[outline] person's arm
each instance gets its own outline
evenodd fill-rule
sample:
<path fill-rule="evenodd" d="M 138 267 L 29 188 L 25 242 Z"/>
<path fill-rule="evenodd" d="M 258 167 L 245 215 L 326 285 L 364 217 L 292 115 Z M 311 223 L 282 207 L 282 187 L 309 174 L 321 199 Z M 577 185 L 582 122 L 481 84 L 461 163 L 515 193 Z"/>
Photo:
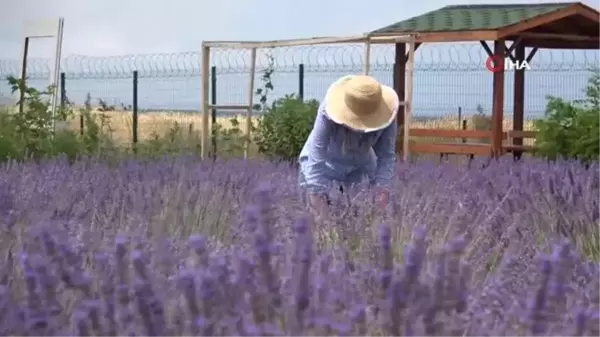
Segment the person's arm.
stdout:
<path fill-rule="evenodd" d="M 327 193 L 330 183 L 329 179 L 326 175 L 326 155 L 332 124 L 323 113 L 324 105 L 322 104 L 319 109 L 311 134 L 307 148 L 308 152 L 307 160 L 303 165 L 303 171 L 306 183 L 307 191 L 310 195 L 319 196 L 323 196 Z"/>
<path fill-rule="evenodd" d="M 373 148 L 374 151 L 377 157 L 377 166 L 373 182 L 374 185 L 382 189 L 390 190 L 391 184 L 394 174 L 396 159 L 396 155 L 395 150 L 398 128 L 396 121 L 394 120 L 390 125 L 385 128 Z"/>

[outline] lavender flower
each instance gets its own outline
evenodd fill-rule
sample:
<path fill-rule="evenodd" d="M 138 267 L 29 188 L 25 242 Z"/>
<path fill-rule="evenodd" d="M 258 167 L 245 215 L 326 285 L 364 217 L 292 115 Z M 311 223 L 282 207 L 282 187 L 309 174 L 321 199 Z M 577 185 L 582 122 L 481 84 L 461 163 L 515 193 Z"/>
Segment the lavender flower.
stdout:
<path fill-rule="evenodd" d="M 566 160 L 550 164 L 530 158 L 517 164 L 503 160 L 473 164 L 471 168 L 426 162 L 398 163 L 386 221 L 381 226 L 363 186 L 346 190 L 344 209 L 336 209 L 338 195 L 332 194 L 334 208 L 315 233 L 297 191 L 297 169 L 291 165 L 258 160 L 198 161 L 189 155 L 157 159 L 113 161 L 110 165 L 95 159 L 82 159 L 69 164 L 61 161 L 22 162 L 0 167 L 0 193 L 11 205 L 0 209 L 0 219 L 9 212 L 17 219 L 0 238 L 0 335 L 242 335 L 462 335 L 598 335 L 600 304 L 599 269 L 592 238 L 597 238 L 600 189 L 596 162 L 588 170 Z M 564 236 L 540 267 L 536 259 L 559 237 Z"/>

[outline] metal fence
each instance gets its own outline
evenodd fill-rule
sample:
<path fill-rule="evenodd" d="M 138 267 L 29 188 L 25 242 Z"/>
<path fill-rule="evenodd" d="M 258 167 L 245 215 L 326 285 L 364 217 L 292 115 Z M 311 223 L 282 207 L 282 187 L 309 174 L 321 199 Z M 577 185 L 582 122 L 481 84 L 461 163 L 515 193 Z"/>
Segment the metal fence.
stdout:
<path fill-rule="evenodd" d="M 165 112 L 199 112 L 201 104 L 201 56 L 199 52 L 101 57 L 74 55 L 62 59 L 61 72 L 65 73 L 65 90 L 70 101 L 80 106 L 89 92 L 95 103 L 99 99 L 118 110 L 132 105 L 132 78 L 134 69 L 138 71 L 138 102 L 141 113 L 156 111 Z M 457 114 L 459 109 L 464 117 L 480 111 L 490 113 L 492 98 L 492 74 L 485 66 L 487 56 L 479 43 L 461 43 L 457 44 L 423 44 L 416 52 L 414 87 L 414 118 L 428 119 Z M 283 47 L 260 50 L 257 60 L 256 87 L 261 88 L 261 72 L 269 65 L 268 60 L 272 56 L 274 72 L 271 78 L 274 89 L 268 98 L 275 99 L 291 93 L 301 94 L 304 99 L 321 99 L 330 83 L 343 74 L 362 72 L 364 51 L 361 44 L 342 45 Z M 548 94 L 570 100 L 583 98 L 585 86 L 592 71 L 598 71 L 599 51 L 573 51 L 539 50 L 530 63 L 531 70 L 526 73 L 525 104 L 526 119 L 543 115 Z M 216 85 L 213 96 L 218 103 L 244 103 L 246 96 L 247 76 L 249 72 L 248 52 L 244 50 L 215 49 L 211 54 L 211 64 L 216 70 Z M 384 84 L 391 85 L 395 50 L 391 45 L 373 46 L 370 60 L 372 74 Z M 45 85 L 51 70 L 51 61 L 44 59 L 29 59 L 27 71 L 30 85 L 41 88 Z M 508 70 L 505 82 L 505 115 L 510 119 L 513 97 L 513 73 Z M 19 71 L 19 60 L 0 60 L 0 76 L 17 75 Z M 0 105 L 11 100 L 11 96 L 5 80 L 0 85 Z M 228 115 L 223 110 L 219 115 Z"/>

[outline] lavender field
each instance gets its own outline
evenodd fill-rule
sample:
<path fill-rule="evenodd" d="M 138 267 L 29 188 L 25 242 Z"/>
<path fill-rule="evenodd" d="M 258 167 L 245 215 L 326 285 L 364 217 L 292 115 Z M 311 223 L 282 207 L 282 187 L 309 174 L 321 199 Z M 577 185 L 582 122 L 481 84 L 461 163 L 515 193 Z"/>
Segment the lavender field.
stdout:
<path fill-rule="evenodd" d="M 0 289 L 0 335 L 75 335 L 79 336 L 150 335 L 529 335 L 599 335 L 599 164 L 586 168 L 574 162 L 549 163 L 532 159 L 517 163 L 508 158 L 488 165 L 477 161 L 470 168 L 448 164 L 436 165 L 426 162 L 399 164 L 391 204 L 385 211 L 375 207 L 366 188 L 358 187 L 347 199 L 334 193 L 332 210 L 328 216 L 315 216 L 305 209 L 298 189 L 296 168 L 262 161 L 201 162 L 188 156 L 150 161 L 131 160 L 110 164 L 89 160 L 0 165 L 1 284 Z"/>

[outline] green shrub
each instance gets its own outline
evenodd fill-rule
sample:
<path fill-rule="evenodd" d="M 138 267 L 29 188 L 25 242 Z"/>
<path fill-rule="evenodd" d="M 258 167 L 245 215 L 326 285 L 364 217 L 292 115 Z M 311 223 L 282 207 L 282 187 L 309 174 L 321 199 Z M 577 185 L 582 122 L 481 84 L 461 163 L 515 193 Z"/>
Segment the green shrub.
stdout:
<path fill-rule="evenodd" d="M 312 129 L 316 116 L 319 105 L 317 100 L 304 101 L 293 95 L 287 95 L 284 97 L 274 102 L 265 112 L 260 122 L 257 130 L 256 141 L 259 152 L 270 158 L 291 161 L 295 159 L 299 154 Z"/>
<path fill-rule="evenodd" d="M 185 153 L 198 153 L 200 148 L 200 138 L 197 131 L 179 124 L 175 123 L 165 135 L 161 136 L 156 134 L 149 139 L 139 141 L 135 147 L 119 145 L 112 137 L 114 131 L 110 122 L 110 117 L 103 111 L 111 111 L 115 108 L 107 105 L 102 100 L 98 100 L 101 106 L 98 112 L 92 112 L 92 97 L 88 94 L 83 106 L 78 110 L 78 116 L 82 121 L 82 128 L 79 132 L 59 128 L 53 133 L 52 123 L 64 123 L 75 116 L 72 105 L 67 101 L 65 105 L 59 108 L 55 117 L 50 112 L 50 96 L 53 92 L 52 86 L 42 91 L 27 86 L 25 81 L 11 77 L 7 79 L 14 92 L 24 91 L 24 108 L 21 113 L 14 106 L 0 111 L 0 161 L 34 159 L 58 156 L 64 156 L 72 161 L 81 156 L 90 156 L 97 157 L 111 161 L 118 160 L 133 156 L 150 159 L 168 155 L 175 155 Z"/>
<path fill-rule="evenodd" d="M 51 96 L 56 88 L 50 86 L 42 91 L 27 86 L 26 80 L 9 77 L 7 79 L 13 93 L 23 92 L 23 112 L 14 107 L 0 111 L 0 161 L 34 159 L 63 155 L 72 161 L 81 155 L 98 155 L 102 150 L 113 149 L 114 147 L 109 138 L 105 136 L 106 126 L 101 116 L 91 114 L 91 107 L 89 103 L 89 96 L 85 106 L 81 111 L 86 131 L 82 136 L 70 130 L 53 130 L 52 125 L 64 123 L 73 116 L 73 111 L 69 102 L 57 108 L 55 116 L 50 112 Z"/>
<path fill-rule="evenodd" d="M 536 155 L 552 160 L 562 158 L 576 159 L 585 162 L 597 160 L 600 152 L 600 107 L 599 102 L 600 76 L 596 71 L 590 78 L 586 91 L 586 99 L 571 102 L 555 97 L 549 96 L 544 118 L 536 122 L 536 127 L 538 131 L 536 138 L 536 144 L 538 148 Z"/>
<path fill-rule="evenodd" d="M 261 79 L 263 86 L 255 90 L 260 102 L 252 108 L 263 113 L 257 127 L 252 129 L 253 140 L 257 147 L 258 153 L 270 159 L 292 161 L 298 156 L 314 124 L 319 104 L 316 100 L 305 101 L 292 93 L 275 101 L 270 106 L 267 102 L 269 94 L 274 88 L 271 78 L 274 71 L 274 59 L 271 53 L 267 53 L 268 66 L 264 69 Z"/>
<path fill-rule="evenodd" d="M 212 131 L 216 138 L 217 146 L 217 155 L 220 157 L 243 157 L 245 144 L 248 139 L 242 127 L 245 129 L 245 119 L 243 123 L 240 121 L 238 116 L 232 116 L 229 121 L 231 127 L 227 129 L 218 124 L 214 124 L 212 127 Z M 253 123 L 250 127 L 251 135 L 256 132 L 256 127 Z M 250 151 L 249 151 L 251 155 L 255 155 L 254 144 L 251 144 Z M 211 157 L 213 154 L 213 150 L 211 145 Z"/>
<path fill-rule="evenodd" d="M 291 161 L 298 156 L 313 126 L 319 104 L 317 100 L 305 101 L 293 94 L 288 95 L 269 104 L 268 99 L 270 94 L 274 89 L 271 77 L 274 71 L 274 60 L 270 52 L 266 52 L 267 66 L 263 69 L 261 79 L 262 85 L 256 89 L 257 102 L 252 109 L 261 116 L 256 125 L 250 125 L 250 139 L 245 131 L 245 121 L 240 121 L 236 115 L 230 119 L 231 127 L 226 129 L 217 124 L 212 126 L 212 131 L 217 143 L 217 156 L 222 157 L 242 156 L 244 152 L 244 145 L 250 140 L 250 146 L 248 150 L 249 157 L 263 156 L 271 159 Z"/>

